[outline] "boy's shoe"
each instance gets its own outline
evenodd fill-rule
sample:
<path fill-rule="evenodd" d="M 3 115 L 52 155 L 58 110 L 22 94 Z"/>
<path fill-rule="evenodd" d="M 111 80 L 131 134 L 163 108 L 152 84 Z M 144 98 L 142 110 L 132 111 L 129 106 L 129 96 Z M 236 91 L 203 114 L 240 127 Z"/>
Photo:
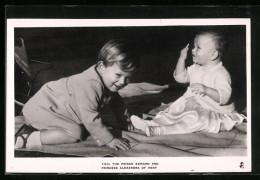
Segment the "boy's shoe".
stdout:
<path fill-rule="evenodd" d="M 147 126 L 146 120 L 144 120 L 138 117 L 139 116 L 132 115 L 130 118 L 130 119 L 132 123 L 135 128 L 145 132 L 145 130 Z"/>
<path fill-rule="evenodd" d="M 27 143 L 27 141 L 29 137 L 33 132 L 38 131 L 38 130 L 33 127 L 29 125 L 24 124 L 16 133 L 15 136 L 15 145 L 16 145 L 18 137 L 21 137 L 23 141 L 23 144 L 21 148 L 25 148 Z"/>
<path fill-rule="evenodd" d="M 148 137 L 153 136 L 163 135 L 164 133 L 164 128 L 161 126 L 147 126 L 145 130 L 146 134 Z"/>

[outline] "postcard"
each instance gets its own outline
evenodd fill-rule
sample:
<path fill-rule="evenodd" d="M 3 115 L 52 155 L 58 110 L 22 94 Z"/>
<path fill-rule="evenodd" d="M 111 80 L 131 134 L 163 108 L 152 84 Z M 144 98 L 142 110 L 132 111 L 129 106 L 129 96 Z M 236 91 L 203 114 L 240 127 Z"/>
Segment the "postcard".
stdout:
<path fill-rule="evenodd" d="M 251 27 L 250 18 L 179 18 L 143 19 L 39 19 L 7 18 L 6 27 L 7 43 L 6 70 L 6 173 L 181 173 L 252 172 L 251 141 Z M 135 117 L 130 119 L 134 129 L 119 129 L 114 121 L 115 117 L 111 110 L 104 110 L 104 115 L 98 114 L 101 107 L 118 91 L 129 111 Z M 115 57 L 132 61 L 122 47 L 121 41 L 129 43 L 139 64 L 137 71 L 127 71 L 121 68 L 122 63 L 115 60 L 110 65 L 110 59 Z M 136 60 L 127 65 L 135 67 Z M 25 123 L 27 129 L 20 129 Z"/>

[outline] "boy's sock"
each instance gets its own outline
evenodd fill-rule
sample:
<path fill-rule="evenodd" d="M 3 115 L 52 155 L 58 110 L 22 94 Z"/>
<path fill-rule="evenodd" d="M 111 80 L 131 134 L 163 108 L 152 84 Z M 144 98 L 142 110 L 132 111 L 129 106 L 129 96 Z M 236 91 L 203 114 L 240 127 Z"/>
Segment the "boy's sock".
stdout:
<path fill-rule="evenodd" d="M 23 138 L 19 136 L 18 138 L 17 136 L 17 140 L 15 145 L 15 149 L 17 149 L 22 148 L 25 140 L 27 138 L 26 146 L 25 147 L 37 146 L 41 146 L 42 145 L 40 137 L 40 131 L 36 131 L 32 133 L 31 133 L 27 139 L 28 134 L 22 134 L 22 135 L 25 139 L 23 139 Z"/>

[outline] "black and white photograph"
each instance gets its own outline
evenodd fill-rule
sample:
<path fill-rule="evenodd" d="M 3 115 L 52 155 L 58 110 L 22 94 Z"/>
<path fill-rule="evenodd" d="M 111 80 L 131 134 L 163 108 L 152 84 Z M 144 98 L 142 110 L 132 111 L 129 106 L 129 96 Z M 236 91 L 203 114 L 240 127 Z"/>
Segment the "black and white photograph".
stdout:
<path fill-rule="evenodd" d="M 188 172 L 251 172 L 251 166 L 251 49 L 250 18 L 218 19 L 197 19 L 39 19 L 7 19 L 7 81 L 6 148 L 6 171 L 13 173 L 53 173 L 58 172 L 79 173 L 165 173 Z"/>

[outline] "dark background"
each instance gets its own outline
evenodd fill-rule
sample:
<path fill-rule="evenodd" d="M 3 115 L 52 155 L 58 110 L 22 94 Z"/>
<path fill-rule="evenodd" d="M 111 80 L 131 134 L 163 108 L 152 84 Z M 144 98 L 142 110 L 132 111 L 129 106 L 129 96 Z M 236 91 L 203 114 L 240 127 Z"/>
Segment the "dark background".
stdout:
<path fill-rule="evenodd" d="M 245 26 L 160 26 L 156 27 L 76 27 L 54 28 L 15 28 L 15 42 L 19 47 L 18 41 L 20 37 L 24 39 L 30 68 L 34 81 L 31 96 L 46 82 L 79 73 L 85 70 L 96 63 L 98 52 L 105 43 L 111 39 L 124 39 L 133 45 L 135 51 L 140 62 L 140 69 L 132 79 L 131 82 L 147 82 L 162 85 L 167 84 L 171 84 L 177 89 L 182 87 L 174 80 L 172 75 L 178 59 L 180 51 L 188 42 L 192 46 L 194 37 L 199 31 L 211 29 L 220 31 L 224 34 L 229 43 L 226 54 L 223 59 L 223 63 L 230 73 L 232 78 L 233 93 L 237 108 L 240 111 L 246 107 L 246 37 Z M 19 80 L 16 83 L 16 92 L 18 93 L 24 90 L 24 82 L 19 79 L 19 72 L 15 75 Z M 36 60 L 51 63 L 51 67 L 47 67 L 46 65 L 32 62 L 29 60 Z M 186 65 L 192 65 L 191 52 L 190 50 Z"/>

